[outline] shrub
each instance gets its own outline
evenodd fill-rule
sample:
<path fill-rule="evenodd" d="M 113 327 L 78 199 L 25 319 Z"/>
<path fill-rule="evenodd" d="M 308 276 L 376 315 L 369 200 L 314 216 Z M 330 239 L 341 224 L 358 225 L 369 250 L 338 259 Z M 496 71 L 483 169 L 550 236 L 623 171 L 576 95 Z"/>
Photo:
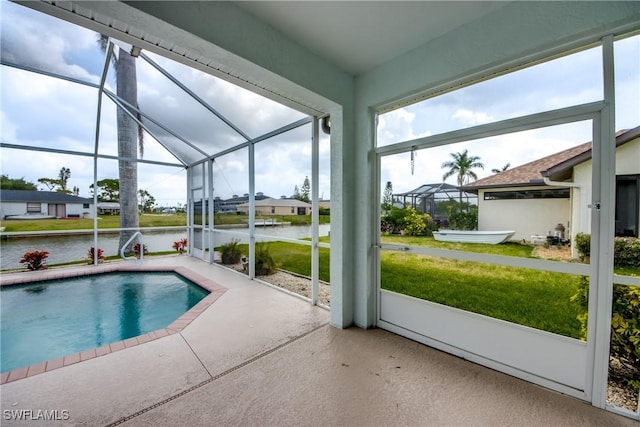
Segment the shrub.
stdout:
<path fill-rule="evenodd" d="M 26 264 L 26 266 L 29 270 L 33 270 L 46 269 L 46 259 L 48 258 L 49 252 L 47 251 L 39 251 L 37 250 L 32 252 L 25 252 L 22 259 L 19 262 L 22 264 Z"/>
<path fill-rule="evenodd" d="M 620 358 L 625 360 L 632 366 L 640 368 L 640 288 L 630 286 L 618 285 L 614 285 L 611 345 L 612 353 Z M 640 380 L 640 375 L 636 379 Z"/>
<path fill-rule="evenodd" d="M 270 252 L 268 244 L 269 243 L 260 242 L 256 243 L 255 264 L 255 275 L 270 275 L 276 273 L 277 265 Z"/>
<path fill-rule="evenodd" d="M 407 213 L 404 219 L 405 226 L 404 227 L 404 234 L 410 236 L 416 236 L 423 235 L 426 229 L 426 225 L 423 219 L 421 214 L 411 208 L 407 208 Z"/>
<path fill-rule="evenodd" d="M 617 267 L 640 267 L 640 239 L 629 237 L 616 237 L 614 240 L 614 265 Z M 578 252 L 579 256 L 582 261 L 590 258 L 590 245 L 591 243 L 589 234 L 577 233 L 575 240 L 575 245 Z"/>
<path fill-rule="evenodd" d="M 381 219 L 381 230 L 385 232 L 392 233 L 398 233 L 402 231 L 405 227 L 405 218 L 407 214 L 407 209 L 411 208 L 399 208 L 395 206 L 392 206 L 388 214 Z"/>
<path fill-rule="evenodd" d="M 477 209 L 475 209 L 470 212 L 463 212 L 459 211 L 450 213 L 448 218 L 451 229 L 456 230 L 476 230 L 478 223 L 478 218 Z"/>
<path fill-rule="evenodd" d="M 183 254 L 186 250 L 188 242 L 187 238 L 185 237 L 178 241 L 173 242 L 172 246 L 179 254 Z"/>
<path fill-rule="evenodd" d="M 618 237 L 614 239 L 614 265 L 622 267 L 640 267 L 640 239 L 629 237 Z"/>
<path fill-rule="evenodd" d="M 617 358 L 620 362 L 632 367 L 636 367 L 633 380 L 640 380 L 640 372 L 637 368 L 640 364 L 640 288 L 614 284 L 613 289 L 612 319 L 611 328 L 611 355 Z M 589 277 L 581 276 L 579 280 L 578 291 L 572 298 L 582 309 L 585 313 L 579 316 L 582 328 L 582 337 L 586 338 L 588 315 L 587 317 L 589 284 Z"/>
<path fill-rule="evenodd" d="M 402 232 L 406 235 L 411 236 L 432 235 L 432 231 L 437 230 L 437 226 L 432 220 L 430 214 L 421 214 L 411 207 L 407 206 L 401 209 L 393 206 L 389 209 L 389 214 L 385 216 L 381 219 L 381 231 L 391 233 L 397 233 Z"/>
<path fill-rule="evenodd" d="M 140 244 L 139 242 L 134 245 L 133 250 L 134 253 L 137 258 L 140 258 Z M 143 244 L 143 247 L 144 255 L 147 255 L 148 253 L 148 249 L 146 244 Z"/>
<path fill-rule="evenodd" d="M 239 263 L 241 258 L 242 254 L 239 247 L 239 239 L 232 239 L 231 241 L 221 246 L 221 264 L 235 264 Z"/>
<path fill-rule="evenodd" d="M 90 248 L 87 253 L 87 256 L 88 264 L 93 264 L 95 255 L 95 251 L 94 247 L 90 247 Z M 104 259 L 104 254 L 102 249 L 98 248 L 97 256 L 98 262 L 102 262 Z"/>
<path fill-rule="evenodd" d="M 623 363 L 636 367 L 640 366 L 640 288 L 614 284 L 613 288 L 611 336 L 611 354 Z M 614 240 L 614 267 L 640 267 L 640 239 L 617 237 Z M 588 293 L 589 279 L 584 276 L 580 278 L 578 292 L 571 300 L 577 302 L 586 313 L 588 306 Z M 589 259 L 590 255 L 590 235 L 581 233 L 576 236 L 575 244 L 581 260 Z M 578 319 L 582 322 L 583 333 L 586 337 L 587 315 L 585 314 Z M 635 368 L 633 381 L 640 381 L 640 371 Z"/>
<path fill-rule="evenodd" d="M 578 233 L 575 238 L 575 246 L 581 261 L 589 260 L 590 255 L 590 234 Z"/>

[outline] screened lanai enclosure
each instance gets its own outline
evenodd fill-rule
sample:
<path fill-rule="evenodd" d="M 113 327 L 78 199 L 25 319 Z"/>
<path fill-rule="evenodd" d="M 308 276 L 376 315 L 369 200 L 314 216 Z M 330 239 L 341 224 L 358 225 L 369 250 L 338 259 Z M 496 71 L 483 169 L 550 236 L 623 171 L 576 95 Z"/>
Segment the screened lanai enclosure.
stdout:
<path fill-rule="evenodd" d="M 635 302 L 640 281 L 636 268 L 621 267 L 614 256 L 616 220 L 631 223 L 637 216 L 617 213 L 616 194 L 628 194 L 626 183 L 638 181 L 640 138 L 630 138 L 618 147 L 616 136 L 640 126 L 640 8 L 638 2 L 369 2 L 364 12 L 361 2 L 57 2 L 23 2 L 49 15 L 34 14 L 34 22 L 10 18 L 14 6 L 2 8 L 3 172 L 19 178 L 32 163 L 42 170 L 38 177 L 69 167 L 72 180 L 84 175 L 80 196 L 104 180 L 118 177 L 120 163 L 137 164 L 136 191 L 147 190 L 161 207 L 187 209 L 183 227 L 170 239 L 188 238 L 188 254 L 209 263 L 217 262 L 218 249 L 227 242 L 239 245 L 245 259 L 234 267 L 253 280 L 266 247 L 282 266 L 299 256 L 294 270 L 312 283 L 309 301 L 320 304 L 320 289 L 330 277 L 331 295 L 330 324 L 337 327 L 379 328 L 631 418 L 640 419 L 637 388 L 630 387 L 626 407 L 611 397 L 612 361 L 621 359 L 613 324 L 622 325 L 613 309 L 619 295 Z M 410 234 L 381 231 L 386 183 L 392 183 L 395 200 L 438 215 L 438 197 L 478 206 L 478 231 L 514 230 L 522 235 L 505 245 L 441 244 L 424 232 L 427 218 L 410 211 L 405 218 L 419 225 Z M 588 256 L 579 257 L 568 248 L 534 248 L 530 236 L 551 231 L 560 223 L 575 246 L 579 235 Z M 118 146 L 118 111 L 132 124 L 129 133 L 141 128 L 144 151 L 123 155 Z M 137 100 L 124 97 L 118 88 L 120 60 L 130 56 L 137 72 Z M 495 170 L 508 172 L 479 189 L 475 203 L 452 184 L 486 180 Z M 279 222 L 294 222 L 298 216 L 309 220 L 304 234 L 283 234 Z M 450 162 L 468 152 L 475 174 L 458 174 Z M 92 241 L 83 243 L 83 251 L 106 240 L 94 217 Z M 127 231 L 139 231 L 153 253 L 151 231 L 137 225 Z M 104 53 L 97 42 L 101 32 L 110 36 Z M 94 30 L 59 24 L 54 15 Z M 330 227 L 320 220 L 330 205 Z M 96 193 L 86 203 L 98 205 Z M 562 175 L 542 174 L 561 168 Z"/>
<path fill-rule="evenodd" d="M 82 261 L 91 247 L 103 250 L 106 257 L 117 255 L 131 259 L 134 248 L 137 254 L 172 251 L 172 244 L 186 238 L 188 254 L 208 262 L 221 262 L 218 250 L 227 243 L 238 244 L 243 257 L 241 272 L 255 278 L 255 245 L 280 253 L 292 250 L 307 260 L 298 272 L 313 282 L 313 290 L 304 294 L 317 304 L 321 249 L 323 253 L 324 282 L 328 282 L 328 241 L 318 241 L 329 233 L 328 219 L 321 228 L 319 221 L 319 204 L 323 196 L 326 213 L 329 209 L 328 120 L 321 131 L 322 117 L 303 113 L 211 75 L 131 45 L 16 4 L 2 2 L 2 79 L 3 125 L 2 137 L 3 175 L 35 182 L 39 177 L 55 176 L 62 166 L 70 170 L 69 186 L 83 203 L 85 221 L 93 221 L 93 236 L 79 230 L 52 231 L 30 239 L 27 233 L 4 233 L 2 269 L 21 268 L 17 262 L 25 251 L 48 250 L 50 263 Z M 139 215 L 173 217 L 184 225 L 161 226 L 139 225 Z M 115 213 L 120 212 L 120 227 L 105 229 L 100 223 L 107 220 L 96 212 Z M 300 216 L 301 226 L 291 225 L 290 216 Z M 272 206 L 269 212 L 256 206 L 256 201 Z M 108 184 L 117 180 L 114 197 Z M 99 263 L 98 251 L 94 251 L 94 263 Z M 115 202 L 117 211 L 107 207 Z"/>
<path fill-rule="evenodd" d="M 477 206 L 477 195 L 463 190 L 453 184 L 444 183 L 425 184 L 412 190 L 402 193 L 393 194 L 393 202 L 402 206 L 409 206 L 421 213 L 429 214 L 434 221 L 446 228 L 448 223 L 449 207 L 457 202 L 466 209 L 473 205 Z"/>

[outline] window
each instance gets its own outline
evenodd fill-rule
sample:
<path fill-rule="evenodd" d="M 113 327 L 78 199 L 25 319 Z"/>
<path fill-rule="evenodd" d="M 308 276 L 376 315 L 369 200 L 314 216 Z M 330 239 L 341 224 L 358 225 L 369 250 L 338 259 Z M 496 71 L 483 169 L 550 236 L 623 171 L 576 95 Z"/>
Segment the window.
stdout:
<path fill-rule="evenodd" d="M 90 204 L 88 203 L 84 203 L 83 205 L 83 209 L 87 209 L 90 208 Z"/>
<path fill-rule="evenodd" d="M 510 191 L 488 192 L 484 192 L 484 200 L 501 200 L 524 199 L 545 199 L 568 198 L 570 197 L 569 189 L 546 189 L 542 190 L 522 190 Z"/>
<path fill-rule="evenodd" d="M 41 204 L 39 203 L 27 203 L 27 213 L 41 213 Z"/>
<path fill-rule="evenodd" d="M 640 206 L 640 175 L 621 175 L 616 177 L 616 201 L 615 224 L 615 233 L 617 236 L 638 237 L 639 214 Z"/>

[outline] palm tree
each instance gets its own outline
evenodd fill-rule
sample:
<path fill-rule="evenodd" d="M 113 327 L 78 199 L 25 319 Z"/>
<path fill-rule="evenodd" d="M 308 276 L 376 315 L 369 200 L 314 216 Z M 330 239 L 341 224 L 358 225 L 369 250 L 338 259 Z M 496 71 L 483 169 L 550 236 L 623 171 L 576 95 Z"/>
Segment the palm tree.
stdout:
<path fill-rule="evenodd" d="M 484 169 L 484 164 L 480 162 L 480 157 L 476 156 L 469 156 L 468 151 L 466 149 L 461 153 L 449 153 L 453 160 L 442 163 L 441 167 L 450 169 L 443 175 L 443 181 L 452 176 L 457 175 L 457 184 L 460 189 L 460 206 L 462 209 L 462 186 L 468 182 L 469 178 L 478 179 L 476 173 L 471 169 L 476 168 Z"/>
<path fill-rule="evenodd" d="M 138 194 L 137 183 L 137 162 L 138 140 L 140 144 L 140 156 L 143 152 L 143 134 L 142 129 L 133 118 L 118 106 L 117 111 L 117 122 L 119 171 L 120 228 L 139 229 L 139 223 L 137 198 Z M 137 81 L 135 57 L 123 49 L 119 47 L 117 57 L 113 62 L 116 73 L 117 96 L 131 105 L 138 107 L 137 96 Z M 121 230 L 118 248 L 122 248 L 136 230 Z M 106 35 L 100 35 L 100 41 L 101 47 L 106 50 L 108 39 Z"/>
<path fill-rule="evenodd" d="M 496 173 L 495 174 L 503 172 L 509 169 L 510 167 L 510 163 L 506 163 L 502 168 L 496 168 L 492 169 L 492 173 Z"/>

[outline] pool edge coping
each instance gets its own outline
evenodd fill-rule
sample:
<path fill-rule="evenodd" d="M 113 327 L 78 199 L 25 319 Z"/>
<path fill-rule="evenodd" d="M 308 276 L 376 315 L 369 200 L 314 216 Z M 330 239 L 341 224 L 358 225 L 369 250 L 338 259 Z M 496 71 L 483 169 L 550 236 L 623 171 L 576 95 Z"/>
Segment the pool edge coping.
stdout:
<path fill-rule="evenodd" d="M 228 289 L 186 267 L 180 266 L 151 266 L 129 265 L 99 265 L 64 271 L 60 270 L 42 272 L 37 278 L 30 274 L 21 274 L 0 280 L 1 287 L 78 277 L 97 274 L 117 272 L 173 272 L 181 276 L 208 291 L 208 295 L 166 327 L 149 332 L 145 334 L 107 344 L 102 346 L 63 356 L 63 357 L 0 373 L 0 386 L 9 383 L 95 358 L 140 345 L 181 332 L 194 320 L 221 297 Z"/>

